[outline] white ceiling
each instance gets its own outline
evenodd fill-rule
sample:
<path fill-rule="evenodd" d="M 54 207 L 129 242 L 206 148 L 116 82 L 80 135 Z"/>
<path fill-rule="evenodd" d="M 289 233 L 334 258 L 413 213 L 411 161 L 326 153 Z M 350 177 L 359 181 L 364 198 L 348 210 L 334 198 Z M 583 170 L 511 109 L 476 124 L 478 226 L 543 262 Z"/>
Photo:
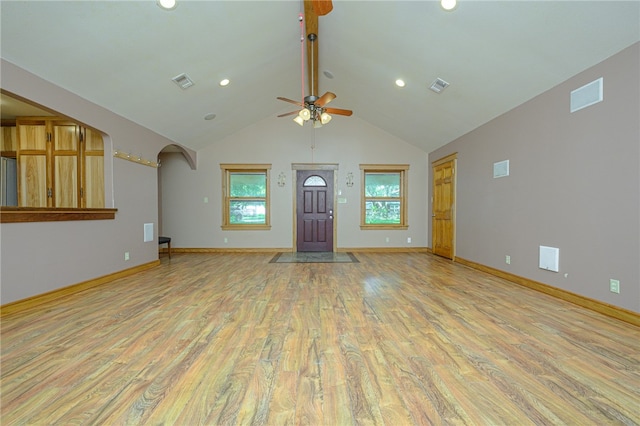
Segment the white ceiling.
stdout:
<path fill-rule="evenodd" d="M 354 115 L 429 152 L 443 145 L 640 40 L 640 1 L 460 1 L 454 12 L 444 12 L 436 1 L 369 1 L 333 0 L 333 11 L 319 18 L 319 94 L 332 90 L 338 97 L 328 106 L 354 110 Z M 262 119 L 292 120 L 275 116 L 296 108 L 275 98 L 279 96 L 301 100 L 301 51 L 299 13 L 303 11 L 302 1 L 181 1 L 173 12 L 161 10 L 154 1 L 1 1 L 1 54 L 4 59 L 196 151 Z M 196 84 L 183 92 L 170 79 L 186 72 Z M 451 84 L 441 95 L 427 89 L 438 76 Z M 400 90 L 393 81 L 403 77 L 407 86 Z M 225 77 L 232 83 L 223 89 L 217 82 Z M 213 121 L 203 120 L 207 113 L 217 114 Z M 335 78 L 324 77 L 323 70 L 329 70 Z M 333 120 L 349 120 L 353 118 L 337 117 Z"/>

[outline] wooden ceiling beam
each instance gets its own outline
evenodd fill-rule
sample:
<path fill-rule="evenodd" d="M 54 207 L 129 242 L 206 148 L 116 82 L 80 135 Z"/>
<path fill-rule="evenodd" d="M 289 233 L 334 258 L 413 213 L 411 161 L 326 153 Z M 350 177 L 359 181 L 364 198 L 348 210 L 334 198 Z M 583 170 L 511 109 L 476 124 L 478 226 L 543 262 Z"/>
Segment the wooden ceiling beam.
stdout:
<path fill-rule="evenodd" d="M 309 94 L 310 95 L 318 96 L 318 39 L 315 40 L 313 50 L 311 46 L 311 42 L 309 39 L 309 34 L 314 34 L 318 35 L 318 16 L 314 8 L 314 0 L 304 0 L 304 13 L 305 31 L 307 58 L 307 78 Z"/>

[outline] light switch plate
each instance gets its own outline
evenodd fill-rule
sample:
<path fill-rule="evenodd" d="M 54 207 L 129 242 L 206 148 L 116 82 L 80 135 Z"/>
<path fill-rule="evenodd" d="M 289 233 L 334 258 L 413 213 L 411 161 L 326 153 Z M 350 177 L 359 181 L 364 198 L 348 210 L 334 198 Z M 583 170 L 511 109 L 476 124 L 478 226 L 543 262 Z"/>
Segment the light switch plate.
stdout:
<path fill-rule="evenodd" d="M 610 290 L 611 292 L 619 294 L 620 292 L 620 284 L 619 280 L 611 279 L 610 280 Z"/>

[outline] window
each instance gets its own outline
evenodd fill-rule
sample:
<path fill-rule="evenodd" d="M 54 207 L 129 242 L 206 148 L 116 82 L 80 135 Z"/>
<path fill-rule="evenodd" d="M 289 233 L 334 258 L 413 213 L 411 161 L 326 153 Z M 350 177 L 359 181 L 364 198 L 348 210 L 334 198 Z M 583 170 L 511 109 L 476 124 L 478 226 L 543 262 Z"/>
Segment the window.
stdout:
<path fill-rule="evenodd" d="M 410 165 L 378 165 L 360 164 L 363 184 L 362 188 L 361 229 L 408 229 L 407 212 L 407 172 Z"/>
<path fill-rule="evenodd" d="M 270 183 L 270 164 L 221 164 L 223 187 L 223 218 L 222 229 L 270 229 L 269 187 Z"/>

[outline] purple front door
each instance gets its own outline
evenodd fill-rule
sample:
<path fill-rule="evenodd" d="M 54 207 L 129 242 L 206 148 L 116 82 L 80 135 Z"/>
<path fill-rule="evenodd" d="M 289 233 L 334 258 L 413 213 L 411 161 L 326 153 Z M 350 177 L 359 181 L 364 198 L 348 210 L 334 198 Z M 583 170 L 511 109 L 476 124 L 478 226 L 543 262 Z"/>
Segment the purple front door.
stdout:
<path fill-rule="evenodd" d="M 333 252 L 333 247 L 333 170 L 297 170 L 297 252 Z"/>

